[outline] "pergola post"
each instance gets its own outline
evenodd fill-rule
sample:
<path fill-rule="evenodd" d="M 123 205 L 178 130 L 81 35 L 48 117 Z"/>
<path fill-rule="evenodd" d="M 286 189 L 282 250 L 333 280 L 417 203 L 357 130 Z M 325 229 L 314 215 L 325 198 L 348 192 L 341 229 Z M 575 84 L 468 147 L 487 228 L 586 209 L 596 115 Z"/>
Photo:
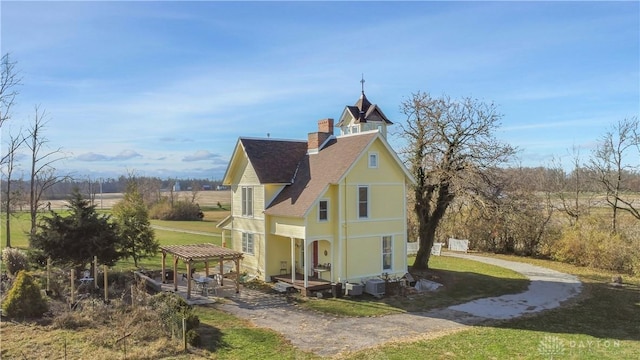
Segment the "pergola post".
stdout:
<path fill-rule="evenodd" d="M 239 293 L 239 289 L 240 273 L 240 257 L 235 257 L 234 260 L 236 267 L 236 293 Z"/>
<path fill-rule="evenodd" d="M 173 273 L 174 291 L 178 292 L 176 291 L 178 291 L 177 277 L 178 279 L 177 272 L 177 268 L 178 258 L 175 254 L 174 256 L 173 263 Z"/>
<path fill-rule="evenodd" d="M 162 253 L 162 257 L 161 272 L 161 281 L 162 283 L 166 283 L 165 275 L 166 271 L 165 260 L 166 262 L 166 253 L 163 249 Z"/>
<path fill-rule="evenodd" d="M 224 270 L 224 256 L 220 256 L 219 260 L 220 276 L 220 286 L 223 286 Z"/>
<path fill-rule="evenodd" d="M 190 260 L 188 260 L 187 262 L 186 260 L 187 274 L 187 293 L 186 298 L 189 299 L 190 299 L 191 295 L 191 267 L 192 265 Z"/>

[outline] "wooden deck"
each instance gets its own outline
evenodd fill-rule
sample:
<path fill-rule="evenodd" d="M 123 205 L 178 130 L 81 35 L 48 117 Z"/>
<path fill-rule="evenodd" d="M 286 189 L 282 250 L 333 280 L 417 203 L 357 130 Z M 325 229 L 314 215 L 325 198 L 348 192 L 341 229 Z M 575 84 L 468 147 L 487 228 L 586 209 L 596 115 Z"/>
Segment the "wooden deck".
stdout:
<path fill-rule="evenodd" d="M 304 279 L 303 274 L 296 273 L 295 280 L 293 283 L 291 280 L 291 274 L 286 274 L 271 276 L 273 281 L 281 281 L 293 285 L 294 288 L 301 291 L 302 295 L 307 296 L 311 292 L 324 290 L 331 289 L 331 282 L 327 280 L 323 280 L 316 277 L 308 277 L 308 285 L 305 289 L 304 284 Z"/>

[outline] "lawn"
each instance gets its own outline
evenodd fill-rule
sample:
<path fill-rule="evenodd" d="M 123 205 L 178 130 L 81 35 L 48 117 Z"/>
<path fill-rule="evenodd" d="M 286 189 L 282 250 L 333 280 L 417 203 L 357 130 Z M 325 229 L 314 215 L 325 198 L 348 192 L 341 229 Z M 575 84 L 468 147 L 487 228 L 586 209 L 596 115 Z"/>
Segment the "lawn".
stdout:
<path fill-rule="evenodd" d="M 521 258 L 510 256 L 499 256 L 510 261 L 522 261 L 577 275 L 585 285 L 582 295 L 564 306 L 538 314 L 472 328 L 434 339 L 400 344 L 390 344 L 379 348 L 366 350 L 350 356 L 347 359 L 401 359 L 424 358 L 427 353 L 431 359 L 637 359 L 640 352 L 640 284 L 640 278 L 626 277 L 624 287 L 614 287 L 609 284 L 612 274 L 605 271 L 580 267 L 549 261 Z"/>
<path fill-rule="evenodd" d="M 522 292 L 527 289 L 529 282 L 524 276 L 511 270 L 491 265 L 464 259 L 440 256 L 433 256 L 430 261 L 430 270 L 425 273 L 426 277 L 444 285 L 441 290 L 405 296 L 389 296 L 379 300 L 366 294 L 358 298 L 340 299 L 328 299 L 302 298 L 298 300 L 301 307 L 341 316 L 378 316 L 402 312 L 408 312 L 427 311 L 432 309 L 450 306 L 480 298 L 497 296 Z M 409 258 L 409 264 L 413 263 L 414 258 Z"/>

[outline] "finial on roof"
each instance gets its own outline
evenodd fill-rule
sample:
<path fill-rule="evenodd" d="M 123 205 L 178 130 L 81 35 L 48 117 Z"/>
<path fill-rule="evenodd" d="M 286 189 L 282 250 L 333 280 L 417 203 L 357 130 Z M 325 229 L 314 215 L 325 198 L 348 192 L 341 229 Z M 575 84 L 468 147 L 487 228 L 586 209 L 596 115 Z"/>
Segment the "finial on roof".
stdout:
<path fill-rule="evenodd" d="M 362 77 L 360 81 L 361 83 L 362 94 L 364 94 L 364 84 L 365 82 L 363 73 L 362 72 Z"/>

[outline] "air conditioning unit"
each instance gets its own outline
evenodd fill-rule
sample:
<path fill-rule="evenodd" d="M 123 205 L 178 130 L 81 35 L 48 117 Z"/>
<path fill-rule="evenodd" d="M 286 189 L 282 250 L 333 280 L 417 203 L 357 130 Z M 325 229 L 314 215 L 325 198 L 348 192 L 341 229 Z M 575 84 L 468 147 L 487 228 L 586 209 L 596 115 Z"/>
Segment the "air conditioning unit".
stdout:
<path fill-rule="evenodd" d="M 366 283 L 365 288 L 365 292 L 377 297 L 380 297 L 385 294 L 385 281 L 381 279 L 369 279 Z"/>
<path fill-rule="evenodd" d="M 357 296 L 362 295 L 363 290 L 364 286 L 360 284 L 352 283 L 346 283 L 345 286 L 345 295 L 353 296 Z"/>

